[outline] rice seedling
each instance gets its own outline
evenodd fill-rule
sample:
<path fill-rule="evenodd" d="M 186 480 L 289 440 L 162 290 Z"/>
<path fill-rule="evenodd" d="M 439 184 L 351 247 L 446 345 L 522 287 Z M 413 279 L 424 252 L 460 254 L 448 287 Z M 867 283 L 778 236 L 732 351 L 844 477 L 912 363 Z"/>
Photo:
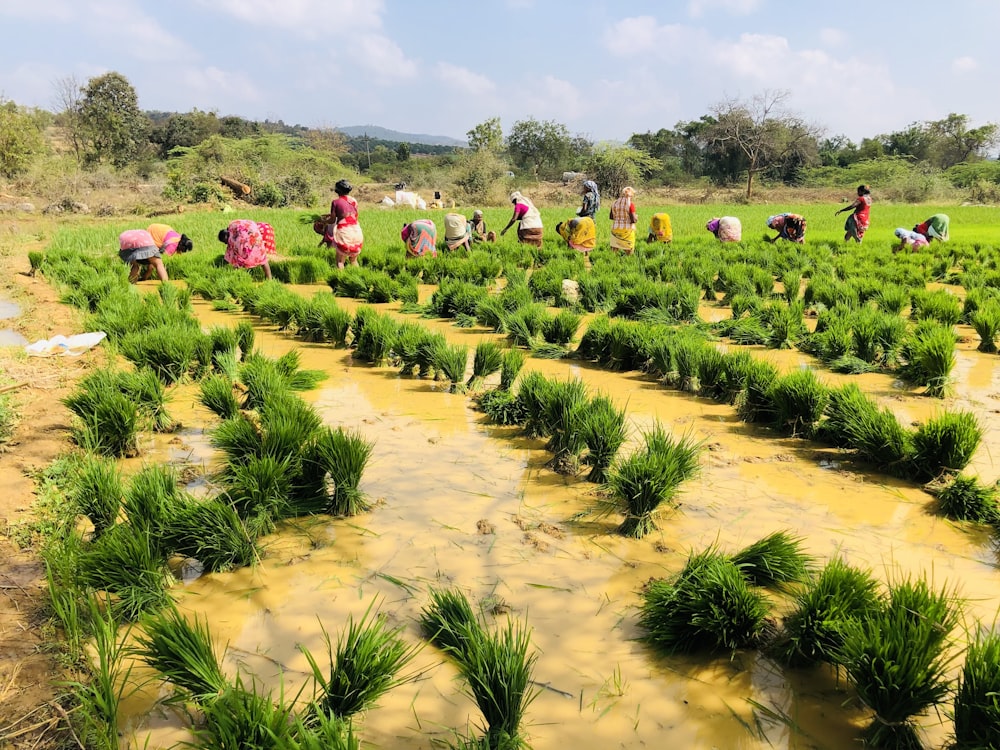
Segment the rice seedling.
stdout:
<path fill-rule="evenodd" d="M 753 586 L 772 586 L 784 583 L 805 581 L 811 565 L 811 559 L 802 549 L 802 538 L 787 531 L 777 531 L 753 543 L 731 556 L 733 562 Z"/>
<path fill-rule="evenodd" d="M 935 491 L 940 511 L 946 517 L 956 520 L 983 523 L 996 523 L 1000 518 L 1000 507 L 997 503 L 997 486 L 983 486 L 976 477 L 957 475 L 948 484 Z"/>
<path fill-rule="evenodd" d="M 697 375 L 700 388 L 699 394 L 717 400 L 725 399 L 725 355 L 714 346 L 705 345 L 698 362 L 698 370 Z"/>
<path fill-rule="evenodd" d="M 848 447 L 856 451 L 860 457 L 875 464 L 880 468 L 900 472 L 905 469 L 912 450 L 912 434 L 902 427 L 893 413 L 887 408 L 879 409 L 876 403 L 860 391 L 854 383 L 830 392 L 830 403 L 827 412 L 829 419 L 824 426 L 823 435 L 833 444 Z"/>
<path fill-rule="evenodd" d="M 866 618 L 879 607 L 878 584 L 869 572 L 853 567 L 840 558 L 834 558 L 827 563 L 816 578 L 809 583 L 806 588 L 795 595 L 795 608 L 785 617 L 773 650 L 788 664 L 804 666 L 819 662 L 836 663 L 847 623 Z"/>
<path fill-rule="evenodd" d="M 88 517 L 94 526 L 93 537 L 98 538 L 117 521 L 121 509 L 124 490 L 121 475 L 115 463 L 103 457 L 87 454 L 82 457 L 72 472 L 66 493 L 76 511 Z"/>
<path fill-rule="evenodd" d="M 301 391 L 314 389 L 317 385 L 328 377 L 328 373 L 323 370 L 305 370 L 301 368 L 300 363 L 301 358 L 298 350 L 291 350 L 274 360 L 274 369 L 286 379 L 288 387 L 292 390 Z"/>
<path fill-rule="evenodd" d="M 829 400 L 829 389 L 817 379 L 813 370 L 799 370 L 773 380 L 768 396 L 774 408 L 774 423 L 778 429 L 790 435 L 811 438 L 819 421 L 823 415 Z"/>
<path fill-rule="evenodd" d="M 44 253 L 36 251 L 29 251 L 28 256 L 30 267 L 30 276 L 34 277 L 41 268 L 45 260 L 45 256 Z"/>
<path fill-rule="evenodd" d="M 306 474 L 322 481 L 328 476 L 333 485 L 333 492 L 327 499 L 326 512 L 339 516 L 353 516 L 368 510 L 369 506 L 358 486 L 372 454 L 374 444 L 364 439 L 359 433 L 346 431 L 342 428 L 327 428 L 320 429 L 305 454 Z"/>
<path fill-rule="evenodd" d="M 793 303 L 786 305 L 775 303 L 761 313 L 770 331 L 767 342 L 768 348 L 783 349 L 792 349 L 806 330 L 802 321 L 804 306 L 799 303 Z"/>
<path fill-rule="evenodd" d="M 364 321 L 364 325 L 354 337 L 353 344 L 355 348 L 354 357 L 371 363 L 376 366 L 382 366 L 388 357 L 397 333 L 397 325 L 391 317 L 374 311 Z M 359 321 L 356 314 L 355 322 Z"/>
<path fill-rule="evenodd" d="M 501 362 L 500 373 L 500 389 L 509 391 L 512 387 L 525 362 L 525 357 L 522 351 L 514 349 L 508 349 L 503 353 Z"/>
<path fill-rule="evenodd" d="M 327 715 L 320 712 L 305 716 L 295 716 L 287 734 L 274 737 L 273 750 L 360 750 L 360 742 L 354 734 L 352 725 L 350 721 Z"/>
<path fill-rule="evenodd" d="M 431 589 L 430 594 L 431 603 L 422 609 L 418 621 L 422 635 L 435 645 L 443 650 L 452 652 L 459 657 L 463 654 L 470 638 L 481 637 L 482 628 L 465 594 L 457 589 L 447 589 L 443 590 Z"/>
<path fill-rule="evenodd" d="M 990 301 L 971 314 L 969 321 L 981 340 L 977 350 L 986 353 L 997 353 L 996 339 L 1000 329 L 1000 304 Z"/>
<path fill-rule="evenodd" d="M 527 709 L 539 693 L 539 689 L 532 687 L 532 678 L 537 652 L 531 650 L 530 630 L 525 624 L 509 621 L 495 633 L 488 633 L 479 629 L 468 630 L 463 650 L 457 659 L 460 672 L 467 682 L 469 690 L 485 720 L 485 744 L 492 750 L 517 747 L 522 744 L 521 727 Z"/>
<path fill-rule="evenodd" d="M 273 748 L 289 740 L 294 716 L 293 701 L 285 702 L 283 688 L 276 699 L 272 693 L 253 681 L 249 687 L 244 682 L 242 676 L 238 674 L 233 683 L 228 685 L 216 698 L 203 706 L 204 725 L 195 730 L 197 747 L 209 750 L 235 750 L 239 748 Z"/>
<path fill-rule="evenodd" d="M 883 314 L 876 319 L 876 341 L 881 350 L 880 364 L 887 366 L 895 364 L 900 350 L 908 332 L 907 324 L 904 319 L 895 315 Z"/>
<path fill-rule="evenodd" d="M 874 363 L 877 359 L 879 354 L 878 345 L 878 330 L 877 319 L 878 313 L 867 308 L 857 312 L 854 316 L 852 324 L 853 348 L 854 355 L 865 362 Z"/>
<path fill-rule="evenodd" d="M 579 467 L 579 457 L 586 445 L 582 432 L 584 413 L 590 403 L 583 380 L 571 379 L 565 381 L 550 381 L 542 405 L 542 434 L 549 435 L 550 439 L 546 447 L 554 456 L 549 465 L 558 473 L 574 474 Z"/>
<path fill-rule="evenodd" d="M 500 370 L 504 362 L 504 353 L 500 346 L 494 342 L 488 341 L 481 341 L 476 346 L 473 361 L 473 370 L 472 375 L 466 385 L 467 390 L 478 390 L 486 378 Z M 523 361 L 523 354 L 518 351 L 521 356 Z"/>
<path fill-rule="evenodd" d="M 447 345 L 436 347 L 434 353 L 434 369 L 443 375 L 451 384 L 448 392 L 455 393 L 465 392 L 465 376 L 468 360 L 468 346 L 459 344 L 453 345 Z"/>
<path fill-rule="evenodd" d="M 563 310 L 554 317 L 544 319 L 541 331 L 545 341 L 551 344 L 567 345 L 573 340 L 583 317 L 569 310 Z"/>
<path fill-rule="evenodd" d="M 731 316 L 733 320 L 737 320 L 745 316 L 756 317 L 760 312 L 763 305 L 763 300 L 755 294 L 739 294 L 734 296 L 730 303 Z"/>
<path fill-rule="evenodd" d="M 503 331 L 503 321 L 506 314 L 506 310 L 501 299 L 495 296 L 488 296 L 480 301 L 476 308 L 475 316 L 478 323 L 489 328 L 493 331 L 498 333 Z"/>
<path fill-rule="evenodd" d="M 911 295 L 912 309 L 911 317 L 917 320 L 935 320 L 947 327 L 951 327 L 958 323 L 962 315 L 962 306 L 957 297 L 944 290 L 929 290 L 922 289 L 914 291 Z"/>
<path fill-rule="evenodd" d="M 213 375 L 202 380 L 199 385 L 199 394 L 198 399 L 200 403 L 224 420 L 235 418 L 240 412 L 240 402 L 236 395 L 233 382 L 230 378 L 224 375 Z"/>
<path fill-rule="evenodd" d="M 768 362 L 751 358 L 746 364 L 743 374 L 743 389 L 740 394 L 737 410 L 741 420 L 752 423 L 773 423 L 775 419 L 775 404 L 771 396 L 772 385 L 778 376 L 778 370 L 774 365 Z"/>
<path fill-rule="evenodd" d="M 739 395 L 746 387 L 750 371 L 754 366 L 756 361 L 748 352 L 742 351 L 729 352 L 724 355 L 723 370 L 723 378 L 717 390 L 716 400 L 721 400 L 731 404 L 735 403 Z"/>
<path fill-rule="evenodd" d="M 398 674 L 415 656 L 418 647 L 408 646 L 401 637 L 402 628 L 390 628 L 384 614 L 373 615 L 371 606 L 359 620 L 349 616 L 345 631 L 339 637 L 335 650 L 326 629 L 322 629 L 329 664 L 325 672 L 305 646 L 300 646 L 310 665 L 312 674 L 321 691 L 315 702 L 318 710 L 333 716 L 344 718 L 350 717 L 373 706 L 382 695 L 394 687 L 409 681 L 413 677 Z"/>
<path fill-rule="evenodd" d="M 149 534 L 153 540 L 161 541 L 162 532 L 171 518 L 179 509 L 182 503 L 175 473 L 169 465 L 154 464 L 143 467 L 129 482 L 123 498 L 122 507 L 130 525 Z"/>
<path fill-rule="evenodd" d="M 530 347 L 535 340 L 540 334 L 545 323 L 547 316 L 543 308 L 533 305 L 527 305 L 508 313 L 504 319 L 504 329 L 507 333 L 508 340 L 515 346 Z"/>
<path fill-rule="evenodd" d="M 959 750 L 976 750 L 1000 747 L 1000 665 L 1000 636 L 996 633 L 981 633 L 969 644 L 955 694 L 953 708 L 955 747 Z"/>
<path fill-rule="evenodd" d="M 599 316 L 594 318 L 581 338 L 576 351 L 578 356 L 586 360 L 594 360 L 606 363 L 609 359 L 611 332 L 611 320 L 606 316 Z"/>
<path fill-rule="evenodd" d="M 133 667 L 129 659 L 131 627 L 121 628 L 111 606 L 103 610 L 97 602 L 89 600 L 89 613 L 93 638 L 93 656 L 89 660 L 89 680 L 67 682 L 78 704 L 74 715 L 78 725 L 78 739 L 94 750 L 118 750 L 120 746 L 119 723 L 122 703 L 142 687 L 142 682 L 131 680 Z"/>
<path fill-rule="evenodd" d="M 983 434 L 982 427 L 973 413 L 966 411 L 944 413 L 937 418 L 930 419 L 918 428 L 912 439 L 913 448 L 912 461 L 916 476 L 925 480 L 933 478 L 944 472 L 960 472 L 968 464 L 979 445 Z"/>
<path fill-rule="evenodd" d="M 138 367 L 150 367 L 165 384 L 172 384 L 184 378 L 191 370 L 195 362 L 199 341 L 206 337 L 199 329 L 190 325 L 162 324 L 126 335 L 119 343 L 121 353 Z"/>
<path fill-rule="evenodd" d="M 256 332 L 251 322 L 245 320 L 239 322 L 235 329 L 237 342 L 241 357 L 245 357 L 253 351 Z"/>
<path fill-rule="evenodd" d="M 951 659 L 945 652 L 945 640 L 957 621 L 958 611 L 950 592 L 933 592 L 924 580 L 904 581 L 891 586 L 889 600 L 866 617 L 848 621 L 843 628 L 843 642 L 838 651 L 838 659 L 843 665 L 863 704 L 874 712 L 874 719 L 862 734 L 866 744 L 881 748 L 921 748 L 916 727 L 910 719 L 943 700 L 950 691 L 948 670 Z"/>
<path fill-rule="evenodd" d="M 545 409 L 548 399 L 548 393 L 551 388 L 551 382 L 543 375 L 536 371 L 530 371 L 521 380 L 518 392 L 518 400 L 525 415 L 524 424 L 524 433 L 530 437 L 549 437 L 545 420 Z"/>
<path fill-rule="evenodd" d="M 157 551 L 157 544 L 145 531 L 137 529 L 130 524 L 116 524 L 80 554 L 80 581 L 95 590 L 112 595 L 111 609 L 116 619 L 133 623 L 146 612 L 156 610 L 168 604 L 170 600 L 166 589 L 173 580 L 163 558 Z"/>
<path fill-rule="evenodd" d="M 207 620 L 194 615 L 193 622 L 183 616 L 173 605 L 158 613 L 148 616 L 141 621 L 142 632 L 137 639 L 137 652 L 141 659 L 177 688 L 186 692 L 187 696 L 201 706 L 207 706 L 226 691 L 229 684 L 222 670 L 219 657 L 214 648 Z"/>
<path fill-rule="evenodd" d="M 658 424 L 644 435 L 645 448 L 637 451 L 627 458 L 616 461 L 609 470 L 607 481 L 611 496 L 606 513 L 620 511 L 625 517 L 617 532 L 626 536 L 641 538 L 657 528 L 656 516 L 661 505 L 674 502 L 679 486 L 698 472 L 701 445 L 687 435 L 675 441 Z"/>
<path fill-rule="evenodd" d="M 82 387 L 61 400 L 81 421 L 74 429 L 74 438 L 79 446 L 104 455 L 120 457 L 134 455 L 139 451 L 137 442 L 139 423 L 137 407 L 126 395 L 106 382 L 101 382 Z"/>
<path fill-rule="evenodd" d="M 661 579 L 651 582 L 644 591 L 639 623 L 646 632 L 644 639 L 660 651 L 669 654 L 748 648 L 756 644 L 760 639 L 768 612 L 767 602 L 760 593 L 752 589 L 738 566 L 713 547 L 700 553 L 690 555 L 682 571 L 671 580 Z"/>
<path fill-rule="evenodd" d="M 606 482 L 607 473 L 619 450 L 627 438 L 628 432 L 626 421 L 625 410 L 616 408 L 609 397 L 598 395 L 590 403 L 583 416 L 581 432 L 588 451 L 582 462 L 591 467 L 587 477 L 588 481 L 602 484 Z"/>
<path fill-rule="evenodd" d="M 680 337 L 673 348 L 673 360 L 676 366 L 677 380 L 676 386 L 682 391 L 689 392 L 697 392 L 701 386 L 698 378 L 701 360 L 708 348 L 701 340 L 684 337 Z"/>
<path fill-rule="evenodd" d="M 894 316 L 899 316 L 909 301 L 909 295 L 906 289 L 895 285 L 887 285 L 882 286 L 877 293 L 875 298 L 878 308 L 884 313 Z"/>
<path fill-rule="evenodd" d="M 251 537 L 269 533 L 274 530 L 275 521 L 292 516 L 290 501 L 293 491 L 293 482 L 297 475 L 295 461 L 290 457 L 246 455 L 238 461 L 231 461 L 221 479 L 228 501 L 245 524 Z M 242 420 L 230 420 L 237 423 Z"/>
<path fill-rule="evenodd" d="M 784 289 L 783 296 L 790 305 L 798 300 L 800 295 L 801 275 L 801 270 L 797 268 L 791 269 L 784 272 L 781 277 L 781 281 Z"/>
<path fill-rule="evenodd" d="M 509 390 L 497 388 L 480 394 L 477 399 L 478 405 L 492 423 L 506 426 L 513 425 L 523 425 L 526 418 L 526 414 L 520 399 Z"/>
<path fill-rule="evenodd" d="M 170 518 L 163 531 L 163 545 L 170 553 L 199 560 L 206 571 L 222 572 L 254 564 L 259 558 L 259 551 L 255 539 L 244 524 L 234 507 L 223 499 L 218 497 L 201 502 L 190 500 Z"/>
<path fill-rule="evenodd" d="M 73 532 L 52 537 L 41 550 L 41 556 L 45 565 L 49 609 L 62 626 L 63 641 L 71 658 L 77 661 L 83 652 L 83 643 L 87 626 L 82 606 L 88 598 L 79 576 L 79 559 L 83 544 L 81 537 Z"/>

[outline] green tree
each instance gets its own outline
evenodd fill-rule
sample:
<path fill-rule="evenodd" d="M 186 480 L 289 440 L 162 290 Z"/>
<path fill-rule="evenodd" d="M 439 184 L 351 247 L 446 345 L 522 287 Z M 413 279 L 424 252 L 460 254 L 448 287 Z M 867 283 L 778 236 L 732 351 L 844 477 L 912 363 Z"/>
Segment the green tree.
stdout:
<path fill-rule="evenodd" d="M 45 147 L 37 119 L 31 112 L 11 102 L 0 99 L 0 174 L 8 178 L 16 177 L 26 172 L 34 159 Z"/>
<path fill-rule="evenodd" d="M 561 172 L 569 166 L 567 162 L 573 154 L 574 144 L 565 125 L 551 121 L 540 122 L 533 118 L 514 123 L 507 137 L 507 149 L 512 159 L 518 167 L 529 170 L 536 175 L 551 175 Z"/>
<path fill-rule="evenodd" d="M 466 134 L 470 149 L 475 151 L 486 150 L 498 153 L 503 149 L 503 135 L 500 118 L 492 117 L 470 129 Z"/>
<path fill-rule="evenodd" d="M 159 146 L 160 154 L 163 158 L 167 157 L 175 147 L 192 147 L 197 145 L 213 135 L 220 134 L 220 124 L 215 113 L 201 111 L 194 109 L 189 113 L 175 114 L 169 117 L 163 125 L 153 128 L 148 139 Z"/>
<path fill-rule="evenodd" d="M 409 160 L 411 155 L 410 147 L 408 143 L 402 142 L 398 144 L 396 151 L 396 157 L 398 161 L 405 162 Z"/>
<path fill-rule="evenodd" d="M 927 128 L 935 140 L 931 150 L 933 164 L 943 170 L 960 163 L 980 160 L 985 158 L 987 150 L 996 146 L 1000 139 L 1000 134 L 997 124 L 991 122 L 976 128 L 969 128 L 969 119 L 967 115 L 952 113 L 942 120 L 927 122 Z"/>
<path fill-rule="evenodd" d="M 138 107 L 138 98 L 135 90 L 125 76 L 116 72 L 112 72 L 90 79 L 83 89 L 80 104 L 80 116 L 85 137 L 86 150 L 85 157 L 92 161 L 109 161 L 118 168 L 137 161 L 147 141 L 148 121 Z"/>
<path fill-rule="evenodd" d="M 662 162 L 641 150 L 626 146 L 598 148 L 591 157 L 587 165 L 588 175 L 596 181 L 602 192 L 611 197 L 617 197 L 624 186 L 636 184 L 662 167 Z"/>

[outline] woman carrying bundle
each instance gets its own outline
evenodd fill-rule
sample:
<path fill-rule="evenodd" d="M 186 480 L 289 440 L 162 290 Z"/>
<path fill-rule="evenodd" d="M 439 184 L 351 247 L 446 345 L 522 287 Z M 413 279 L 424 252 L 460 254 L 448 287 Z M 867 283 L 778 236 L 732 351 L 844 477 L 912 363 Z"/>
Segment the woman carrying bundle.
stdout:
<path fill-rule="evenodd" d="M 239 219 L 231 222 L 226 229 L 219 231 L 218 240 L 226 244 L 225 259 L 233 268 L 241 268 L 250 269 L 262 266 L 267 280 L 272 278 L 271 270 L 269 266 L 267 249 L 263 232 L 258 224 L 251 220 Z"/>
<path fill-rule="evenodd" d="M 406 245 L 408 257 L 420 257 L 426 255 L 433 257 L 437 256 L 436 241 L 436 227 L 433 221 L 429 219 L 419 219 L 403 225 L 401 233 L 401 238 Z"/>
<path fill-rule="evenodd" d="M 348 180 L 342 179 L 335 184 L 336 199 L 331 202 L 330 221 L 324 233 L 324 243 L 336 248 L 336 260 L 338 268 L 344 268 L 348 261 L 353 265 L 357 265 L 364 239 L 362 230 L 358 221 L 358 203 L 350 194 L 352 186 Z"/>
<path fill-rule="evenodd" d="M 610 218 L 612 222 L 610 248 L 622 251 L 627 255 L 632 255 L 635 249 L 636 237 L 635 229 L 638 219 L 633 199 L 635 191 L 632 187 L 623 187 L 620 196 L 612 205 L 610 211 Z"/>
<path fill-rule="evenodd" d="M 835 215 L 848 211 L 854 211 L 845 222 L 845 241 L 853 240 L 860 244 L 870 223 L 870 210 L 872 201 L 869 187 L 861 184 L 857 189 L 857 199 L 851 204 L 837 211 Z"/>
<path fill-rule="evenodd" d="M 543 245 L 543 226 L 540 213 L 533 203 L 518 191 L 514 191 L 509 198 L 514 206 L 514 211 L 512 217 L 501 233 L 502 237 L 514 223 L 518 223 L 517 235 L 519 242 L 539 247 Z"/>

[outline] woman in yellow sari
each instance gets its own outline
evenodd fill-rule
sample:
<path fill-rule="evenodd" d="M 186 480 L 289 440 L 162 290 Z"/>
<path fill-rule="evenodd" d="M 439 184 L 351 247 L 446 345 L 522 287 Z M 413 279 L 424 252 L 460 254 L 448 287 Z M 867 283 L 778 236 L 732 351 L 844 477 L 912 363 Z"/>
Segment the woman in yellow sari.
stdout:
<path fill-rule="evenodd" d="M 636 235 L 635 228 L 638 222 L 635 205 L 632 200 L 635 192 L 632 187 L 624 187 L 619 198 L 612 205 L 610 211 L 610 218 L 612 222 L 611 235 L 611 248 L 622 251 L 627 255 L 633 254 L 635 249 Z"/>
<path fill-rule="evenodd" d="M 649 227 L 647 239 L 647 243 L 659 242 L 666 243 L 672 242 L 672 229 L 671 220 L 669 214 L 660 212 L 655 214 L 651 217 Z"/>
<path fill-rule="evenodd" d="M 580 217 L 556 224 L 556 231 L 567 243 L 570 247 L 587 255 L 596 246 L 596 225 L 591 217 Z"/>

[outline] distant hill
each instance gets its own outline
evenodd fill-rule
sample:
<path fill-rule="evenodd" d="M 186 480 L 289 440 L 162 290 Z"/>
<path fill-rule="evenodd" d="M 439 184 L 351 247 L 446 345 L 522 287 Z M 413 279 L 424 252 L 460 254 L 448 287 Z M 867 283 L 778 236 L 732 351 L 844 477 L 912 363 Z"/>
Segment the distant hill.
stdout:
<path fill-rule="evenodd" d="M 454 147 L 467 147 L 467 141 L 445 136 L 405 133 L 373 125 L 360 125 L 356 126 L 338 127 L 334 129 L 352 137 L 358 137 L 367 134 L 369 138 L 392 142 L 421 144 Z"/>

